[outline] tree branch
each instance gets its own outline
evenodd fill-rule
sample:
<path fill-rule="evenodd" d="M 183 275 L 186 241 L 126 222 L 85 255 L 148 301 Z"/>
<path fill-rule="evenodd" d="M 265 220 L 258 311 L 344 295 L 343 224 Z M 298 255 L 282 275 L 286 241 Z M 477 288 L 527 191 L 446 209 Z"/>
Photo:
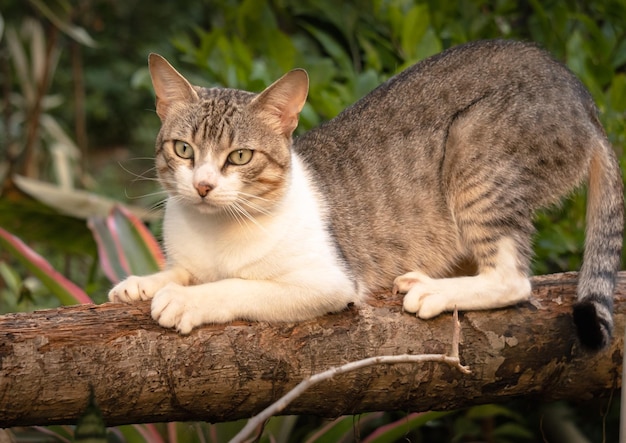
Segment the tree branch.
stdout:
<path fill-rule="evenodd" d="M 263 425 L 265 421 L 284 410 L 291 402 L 301 395 L 304 391 L 317 384 L 342 374 L 375 365 L 406 363 L 417 363 L 434 362 L 447 364 L 465 374 L 471 373 L 468 367 L 461 364 L 459 357 L 460 323 L 458 319 L 458 311 L 454 311 L 453 318 L 452 348 L 450 354 L 428 354 L 412 355 L 408 354 L 372 357 L 354 362 L 347 363 L 339 367 L 335 367 L 314 375 L 304 380 L 282 397 L 249 420 L 237 435 L 232 439 L 230 443 L 239 443 L 244 441 L 252 432 L 256 428 Z"/>
<path fill-rule="evenodd" d="M 86 305 L 0 316 L 0 427 L 37 424 L 74 423 L 87 403 L 90 384 L 108 425 L 159 421 L 200 420 L 214 422 L 249 417 L 266 408 L 307 378 L 334 367 L 373 357 L 449 353 L 452 334 L 449 314 L 426 322 L 401 312 L 401 297 L 380 293 L 368 305 L 307 322 L 283 324 L 237 322 L 200 328 L 186 337 L 158 327 L 149 316 L 149 303 Z M 471 367 L 472 373 L 464 376 L 456 368 L 432 362 L 369 366 L 337 375 L 309 388 L 286 406 L 282 413 L 332 416 L 376 410 L 418 411 L 451 409 L 481 403 L 498 402 L 521 396 L 544 399 L 589 399 L 620 387 L 626 307 L 626 272 L 620 275 L 616 297 L 615 336 L 608 350 L 592 355 L 579 349 L 571 317 L 576 281 L 575 272 L 534 278 L 535 301 L 506 309 L 461 314 L 460 362 Z"/>

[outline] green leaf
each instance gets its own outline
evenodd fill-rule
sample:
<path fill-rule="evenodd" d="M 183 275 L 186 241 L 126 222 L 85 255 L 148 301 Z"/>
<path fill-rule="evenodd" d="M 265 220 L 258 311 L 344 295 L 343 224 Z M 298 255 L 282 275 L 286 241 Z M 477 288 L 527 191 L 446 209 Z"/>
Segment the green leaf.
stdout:
<path fill-rule="evenodd" d="M 63 305 L 69 305 L 85 303 L 89 304 L 93 302 L 89 296 L 81 289 L 54 269 L 47 261 L 19 239 L 0 227 L 0 245 L 2 246 L 16 258 L 52 292 L 59 300 Z"/>
<path fill-rule="evenodd" d="M 14 191 L 0 197 L 0 225 L 27 243 L 41 245 L 64 254 L 79 255 L 95 257 L 96 253 L 96 245 L 91 234 L 82 220 L 59 213 L 50 207 L 23 194 Z"/>
<path fill-rule="evenodd" d="M 406 59 L 417 60 L 417 52 L 418 46 L 421 42 L 430 24 L 430 18 L 427 4 L 420 4 L 412 7 L 406 15 L 402 23 L 402 30 L 400 43 L 402 51 Z"/>
<path fill-rule="evenodd" d="M 369 69 L 364 72 L 358 75 L 356 79 L 354 95 L 355 99 L 359 99 L 367 94 L 377 87 L 380 83 L 377 73 L 373 69 Z"/>
<path fill-rule="evenodd" d="M 160 443 L 164 443 L 164 440 L 158 431 L 155 424 L 135 424 L 131 425 L 116 426 L 116 429 L 122 438 L 122 441 L 126 443 L 144 443 L 149 442 Z"/>
<path fill-rule="evenodd" d="M 332 443 L 340 440 L 344 434 L 354 428 L 354 418 L 350 416 L 342 416 L 325 424 L 317 429 L 306 438 L 305 443 Z"/>
<path fill-rule="evenodd" d="M 14 294 L 18 294 L 20 290 L 21 286 L 21 280 L 19 274 L 11 267 L 5 262 L 0 262 L 0 276 L 3 280 L 7 288 Z"/>
<path fill-rule="evenodd" d="M 485 405 L 480 405 L 472 407 L 469 409 L 466 415 L 468 419 L 481 419 L 495 417 L 499 416 L 511 418 L 520 421 L 523 419 L 519 415 L 510 409 L 496 404 L 487 404 Z"/>
<path fill-rule="evenodd" d="M 481 435 L 482 430 L 480 425 L 475 421 L 471 420 L 464 416 L 461 416 L 454 420 L 453 427 L 453 434 L 454 436 L 451 440 L 452 443 L 462 442 L 467 440 L 471 441 L 477 437 Z"/>
<path fill-rule="evenodd" d="M 328 421 L 327 423 L 320 426 L 311 432 L 305 438 L 299 439 L 307 443 L 329 443 L 353 441 L 356 435 L 364 435 L 366 429 L 371 429 L 385 417 L 386 412 L 375 412 L 356 415 L 342 416 L 334 420 Z"/>
<path fill-rule="evenodd" d="M 417 46 L 415 50 L 415 61 L 421 60 L 426 58 L 437 53 L 441 52 L 442 48 L 442 44 L 439 38 L 432 27 L 428 27 L 423 37 Z"/>
<path fill-rule="evenodd" d="M 617 74 L 613 79 L 610 87 L 608 91 L 608 96 L 609 98 L 608 103 L 615 112 L 622 113 L 626 112 L 626 74 Z"/>
<path fill-rule="evenodd" d="M 304 443 L 334 443 L 338 441 L 344 441 L 345 435 L 355 429 L 355 417 L 347 415 L 348 416 L 342 416 L 322 424 L 311 432 L 305 438 L 301 438 Z"/>
<path fill-rule="evenodd" d="M 620 41 L 614 51 L 612 62 L 612 68 L 617 69 L 621 67 L 622 65 L 626 64 L 626 39 Z"/>
<path fill-rule="evenodd" d="M 337 41 L 327 33 L 311 25 L 306 24 L 302 26 L 320 43 L 320 44 L 324 49 L 337 64 L 339 67 L 341 73 L 348 78 L 352 78 L 354 73 L 354 69 L 352 64 L 351 57 Z"/>
<path fill-rule="evenodd" d="M 434 411 L 429 412 L 410 414 L 409 415 L 390 424 L 381 427 L 365 439 L 364 438 L 363 443 L 385 443 L 395 441 L 402 438 L 404 436 L 409 432 L 425 425 L 431 421 L 452 414 L 452 411 L 444 411 L 440 412 Z"/>
<path fill-rule="evenodd" d="M 515 423 L 511 422 L 507 422 L 499 426 L 493 430 L 492 436 L 500 438 L 506 437 L 511 438 L 515 438 L 515 442 L 519 439 L 526 439 L 532 441 L 535 436 L 531 431 L 522 425 Z"/>

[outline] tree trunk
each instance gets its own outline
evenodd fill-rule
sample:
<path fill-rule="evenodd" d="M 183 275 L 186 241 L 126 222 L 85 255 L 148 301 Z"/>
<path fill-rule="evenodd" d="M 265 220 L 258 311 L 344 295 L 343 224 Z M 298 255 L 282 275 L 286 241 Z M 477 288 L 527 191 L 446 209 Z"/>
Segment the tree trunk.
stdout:
<path fill-rule="evenodd" d="M 190 420 L 217 422 L 252 416 L 290 390 L 303 379 L 334 366 L 376 355 L 448 353 L 452 338 L 451 314 L 425 321 L 401 312 L 401 296 L 383 294 L 373 297 L 369 305 L 306 322 L 282 324 L 240 322 L 199 328 L 186 337 L 160 327 L 149 317 L 149 303 L 86 305 L 0 316 L 0 427 L 74 423 L 87 403 L 91 386 L 108 425 L 148 422 Z M 595 355 L 582 351 L 577 342 L 571 316 L 577 274 L 569 273 L 537 277 L 533 281 L 535 302 L 500 310 L 461 313 L 461 362 L 472 369 L 468 376 L 439 363 L 380 365 L 345 374 L 315 386 L 289 405 L 283 413 L 334 416 L 377 410 L 425 411 L 457 408 L 480 403 L 501 402 L 521 395 L 543 400 L 566 399 L 586 400 L 620 387 L 625 313 L 626 273 L 620 274 L 616 297 L 615 336 L 609 348 Z"/>

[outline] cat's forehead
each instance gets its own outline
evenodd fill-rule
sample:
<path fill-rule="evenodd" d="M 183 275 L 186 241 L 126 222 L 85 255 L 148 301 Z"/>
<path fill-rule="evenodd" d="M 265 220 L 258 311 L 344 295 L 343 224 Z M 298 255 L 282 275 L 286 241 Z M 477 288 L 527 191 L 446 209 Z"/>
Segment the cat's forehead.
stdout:
<path fill-rule="evenodd" d="M 224 88 L 207 88 L 195 87 L 198 99 L 178 109 L 162 127 L 160 133 L 162 138 L 183 139 L 193 141 L 200 146 L 219 146 L 227 139 L 231 144 L 235 131 L 233 124 L 244 114 L 247 106 L 256 94 L 240 90 Z"/>
<path fill-rule="evenodd" d="M 213 87 L 215 88 L 197 88 L 197 92 L 200 99 L 203 103 L 226 104 L 235 107 L 244 107 L 254 98 L 256 94 L 251 92 L 229 88 Z"/>
<path fill-rule="evenodd" d="M 247 106 L 256 94 L 241 90 L 225 88 L 196 88 L 199 100 L 187 109 L 187 119 L 194 122 L 193 127 L 204 124 L 229 125 L 241 115 L 245 113 Z"/>

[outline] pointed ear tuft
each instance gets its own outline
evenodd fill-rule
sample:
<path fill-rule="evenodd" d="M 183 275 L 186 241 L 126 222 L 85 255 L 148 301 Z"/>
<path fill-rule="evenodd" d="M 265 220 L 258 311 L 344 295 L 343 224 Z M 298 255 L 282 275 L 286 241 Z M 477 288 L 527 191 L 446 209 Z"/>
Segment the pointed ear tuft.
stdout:
<path fill-rule="evenodd" d="M 179 102 L 191 102 L 197 100 L 198 96 L 191 84 L 167 62 L 165 58 L 152 52 L 149 56 L 149 69 L 156 97 L 156 110 L 162 122 L 164 120 L 171 108 L 172 104 Z"/>
<path fill-rule="evenodd" d="M 267 88 L 255 98 L 252 104 L 259 109 L 260 113 L 267 123 L 274 128 L 281 134 L 289 138 L 297 126 L 298 122 L 298 116 L 305 104 L 308 92 L 308 74 L 302 69 L 294 69 L 286 74 Z"/>

